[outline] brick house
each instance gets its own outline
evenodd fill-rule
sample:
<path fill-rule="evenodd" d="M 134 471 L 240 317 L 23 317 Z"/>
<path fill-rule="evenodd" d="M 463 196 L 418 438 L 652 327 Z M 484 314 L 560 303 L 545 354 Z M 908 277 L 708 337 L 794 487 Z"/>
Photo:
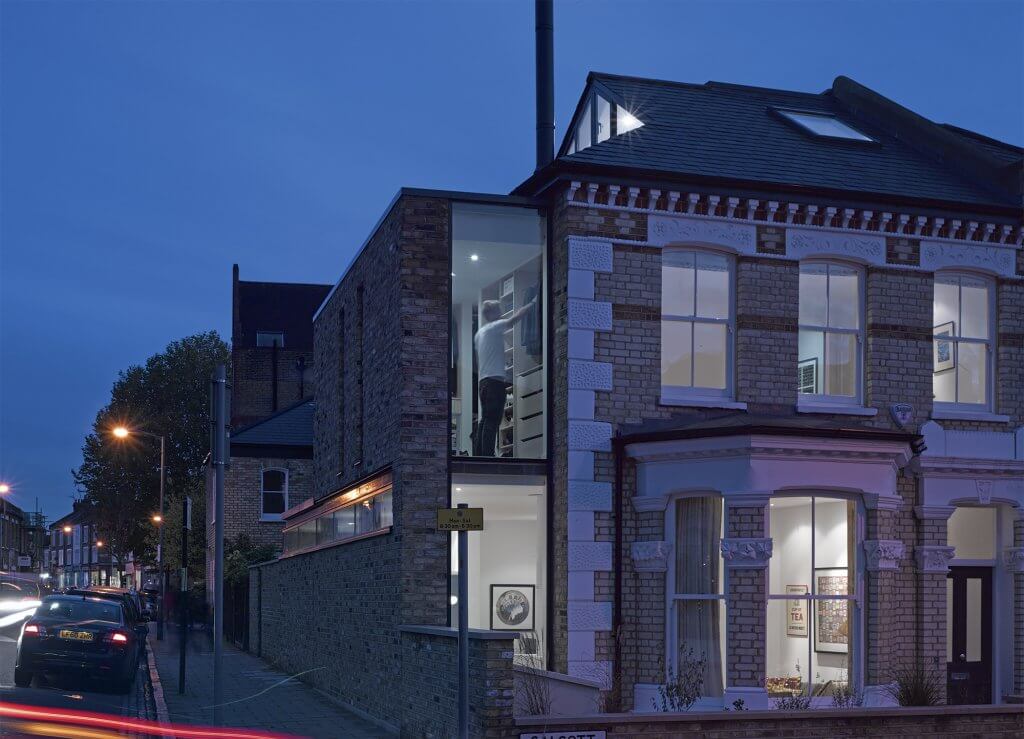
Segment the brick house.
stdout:
<path fill-rule="evenodd" d="M 435 510 L 463 502 L 484 508 L 485 530 L 469 537 L 473 735 L 507 735 L 511 683 L 489 669 L 505 654 L 602 690 L 606 708 L 647 712 L 673 673 L 703 669 L 702 708 L 771 708 L 779 697 L 806 695 L 819 707 L 847 689 L 862 692 L 867 706 L 892 703 L 885 687 L 899 671 L 918 666 L 936 676 L 949 703 L 1001 703 L 1024 693 L 1024 260 L 1021 210 L 1022 150 L 975 133 L 931 122 L 843 76 L 821 94 L 591 74 L 558 155 L 507 196 L 402 189 L 314 317 L 313 500 L 286 515 L 284 555 L 252 578 L 252 648 L 365 714 L 414 734 L 449 733 L 454 673 L 422 666 L 451 656 L 457 578 L 448 535 L 434 530 Z"/>
<path fill-rule="evenodd" d="M 230 463 L 225 475 L 224 508 L 224 535 L 229 540 L 245 533 L 253 543 L 281 547 L 284 510 L 311 497 L 313 392 L 311 365 L 313 357 L 312 315 L 331 287 L 327 285 L 240 281 L 238 265 L 232 266 L 232 324 L 230 417 L 232 425 Z M 212 468 L 207 475 L 207 528 L 206 585 L 208 602 L 212 604 L 215 533 Z"/>

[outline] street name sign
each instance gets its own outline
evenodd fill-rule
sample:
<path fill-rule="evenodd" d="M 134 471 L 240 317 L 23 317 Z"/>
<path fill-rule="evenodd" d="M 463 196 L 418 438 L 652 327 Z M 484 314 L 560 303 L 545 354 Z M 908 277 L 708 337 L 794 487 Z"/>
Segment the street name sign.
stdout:
<path fill-rule="evenodd" d="M 520 739 L 606 739 L 606 731 L 564 731 L 520 734 Z"/>
<path fill-rule="evenodd" d="M 483 531 L 483 508 L 450 508 L 450 509 L 437 509 L 437 530 L 446 531 Z"/>

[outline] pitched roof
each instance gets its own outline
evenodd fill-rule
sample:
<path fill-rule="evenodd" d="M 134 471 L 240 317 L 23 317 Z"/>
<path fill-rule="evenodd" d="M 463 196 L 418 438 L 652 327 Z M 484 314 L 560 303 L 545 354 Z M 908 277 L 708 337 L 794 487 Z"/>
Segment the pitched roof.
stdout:
<path fill-rule="evenodd" d="M 568 144 L 575 129 L 571 126 L 553 167 L 627 168 L 677 176 L 704 177 L 796 187 L 959 204 L 1019 208 L 1022 149 L 960 129 L 937 125 L 842 76 L 823 93 L 803 93 L 714 82 L 691 84 L 591 73 L 577 115 L 593 89 L 629 110 L 644 126 L 570 154 Z M 875 143 L 836 140 L 812 135 L 775 113 L 778 108 L 829 114 L 873 138 Z M 985 167 L 1008 171 L 987 176 Z"/>
<path fill-rule="evenodd" d="M 313 446 L 313 415 L 315 406 L 313 399 L 305 399 L 272 415 L 232 432 L 231 437 L 231 445 L 290 446 Z"/>

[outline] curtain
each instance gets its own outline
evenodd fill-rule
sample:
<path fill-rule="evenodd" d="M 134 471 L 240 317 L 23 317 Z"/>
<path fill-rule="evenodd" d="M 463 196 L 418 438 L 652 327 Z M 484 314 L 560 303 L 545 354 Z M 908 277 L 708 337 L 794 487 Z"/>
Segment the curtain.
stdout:
<path fill-rule="evenodd" d="M 722 506 L 720 498 L 707 496 L 677 500 L 676 533 L 676 594 L 717 595 L 720 589 L 720 539 Z M 676 601 L 677 613 L 677 644 L 680 669 L 690 650 L 694 659 L 706 658 L 703 695 L 713 697 L 722 695 L 722 662 L 719 613 L 723 603 L 717 599 Z"/>

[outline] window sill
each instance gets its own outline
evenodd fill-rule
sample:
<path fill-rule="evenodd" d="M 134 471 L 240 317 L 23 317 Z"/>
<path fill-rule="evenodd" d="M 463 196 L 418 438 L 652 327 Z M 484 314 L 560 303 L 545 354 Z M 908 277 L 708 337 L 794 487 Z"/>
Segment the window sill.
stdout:
<path fill-rule="evenodd" d="M 878 412 L 877 408 L 855 405 L 834 404 L 807 402 L 798 402 L 796 407 L 797 413 L 814 414 L 823 414 L 846 415 L 870 417 L 876 416 Z"/>
<path fill-rule="evenodd" d="M 660 405 L 684 407 L 715 408 L 738 410 L 747 410 L 747 404 L 743 402 L 738 402 L 723 398 L 694 398 L 672 397 L 661 396 Z"/>
<path fill-rule="evenodd" d="M 1011 419 L 1008 415 L 997 414 L 986 411 L 973 411 L 945 409 L 933 409 L 931 416 L 932 420 L 956 420 L 979 421 L 998 423 L 1009 423 Z"/>

